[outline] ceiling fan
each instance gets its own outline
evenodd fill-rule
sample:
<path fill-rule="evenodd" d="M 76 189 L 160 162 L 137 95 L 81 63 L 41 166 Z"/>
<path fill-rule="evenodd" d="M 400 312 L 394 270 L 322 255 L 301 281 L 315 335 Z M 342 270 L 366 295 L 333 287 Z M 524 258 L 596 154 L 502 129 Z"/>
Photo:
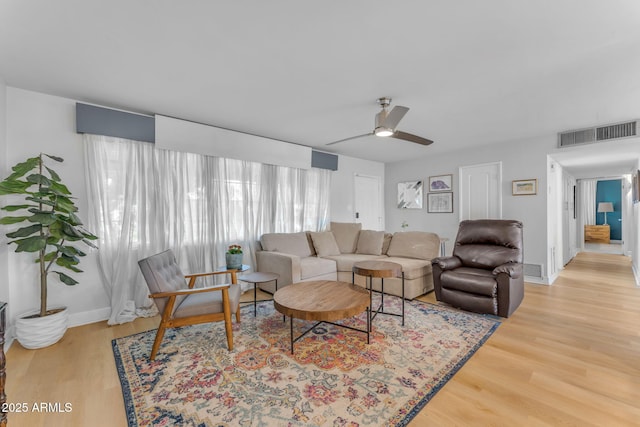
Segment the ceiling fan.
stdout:
<path fill-rule="evenodd" d="M 372 132 L 339 140 L 325 145 L 332 145 L 354 139 L 371 136 L 390 137 L 407 141 L 423 145 L 430 145 L 434 141 L 404 132 L 396 130 L 397 125 L 409 110 L 409 107 L 399 106 L 395 106 L 389 112 L 387 109 L 391 102 L 391 98 L 382 97 L 377 100 L 382 109 L 375 117 L 375 126 Z"/>

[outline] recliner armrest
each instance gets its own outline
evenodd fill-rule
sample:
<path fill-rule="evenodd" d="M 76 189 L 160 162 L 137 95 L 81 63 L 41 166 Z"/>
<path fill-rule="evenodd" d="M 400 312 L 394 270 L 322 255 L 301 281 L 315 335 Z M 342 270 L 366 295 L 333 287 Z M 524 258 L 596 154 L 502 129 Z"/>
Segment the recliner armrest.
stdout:
<path fill-rule="evenodd" d="M 505 273 L 511 278 L 520 278 L 523 274 L 523 264 L 510 262 L 511 263 L 506 263 L 494 268 L 492 272 L 494 276 L 501 273 Z"/>
<path fill-rule="evenodd" d="M 441 257 L 435 258 L 431 260 L 432 266 L 436 265 L 443 271 L 457 268 L 462 267 L 462 261 L 458 257 L 454 256 L 447 257 Z"/>

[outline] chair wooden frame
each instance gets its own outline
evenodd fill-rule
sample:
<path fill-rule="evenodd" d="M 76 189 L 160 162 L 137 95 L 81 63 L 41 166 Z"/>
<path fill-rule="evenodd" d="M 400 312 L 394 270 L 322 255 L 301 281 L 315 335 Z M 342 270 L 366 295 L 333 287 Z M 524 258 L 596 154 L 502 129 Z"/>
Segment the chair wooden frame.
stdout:
<path fill-rule="evenodd" d="M 192 274 L 183 276 L 189 280 L 187 289 L 178 290 L 174 291 L 153 293 L 149 295 L 152 298 L 168 298 L 167 302 L 163 311 L 150 356 L 150 360 L 154 360 L 158 351 L 167 328 L 172 328 L 203 323 L 219 321 L 224 320 L 228 346 L 229 350 L 233 350 L 233 335 L 231 319 L 231 310 L 228 289 L 233 285 L 238 286 L 236 270 Z M 223 312 L 197 315 L 180 318 L 174 318 L 172 314 L 177 296 L 185 296 L 198 293 L 210 292 L 221 291 L 223 302 Z M 231 274 L 231 284 L 225 284 L 199 288 L 194 288 L 196 278 L 221 274 Z M 236 322 L 240 323 L 240 310 L 238 306 L 236 313 Z"/>

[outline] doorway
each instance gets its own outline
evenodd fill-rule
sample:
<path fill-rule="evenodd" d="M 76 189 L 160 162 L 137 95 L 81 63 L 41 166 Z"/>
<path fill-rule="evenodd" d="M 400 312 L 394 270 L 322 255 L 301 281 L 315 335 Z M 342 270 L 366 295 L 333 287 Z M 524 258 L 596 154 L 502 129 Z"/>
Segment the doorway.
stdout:
<path fill-rule="evenodd" d="M 582 214 L 578 225 L 580 233 L 579 245 L 582 251 L 615 254 L 626 254 L 628 245 L 626 235 L 626 212 L 631 201 L 626 176 L 578 179 L 581 189 L 579 201 Z"/>

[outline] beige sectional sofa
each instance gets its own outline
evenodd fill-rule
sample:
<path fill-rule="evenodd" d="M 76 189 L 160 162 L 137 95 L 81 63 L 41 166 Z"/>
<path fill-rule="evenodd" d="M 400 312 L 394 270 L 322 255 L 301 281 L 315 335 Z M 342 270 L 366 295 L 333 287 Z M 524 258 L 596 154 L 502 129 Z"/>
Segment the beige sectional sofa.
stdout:
<path fill-rule="evenodd" d="M 398 232 L 393 234 L 370 230 L 361 230 L 361 224 L 332 222 L 328 232 L 271 233 L 263 235 L 260 242 L 261 250 L 256 251 L 257 271 L 278 273 L 280 277 L 278 284 L 279 288 L 296 282 L 315 280 L 336 280 L 352 282 L 352 266 L 356 261 L 374 260 L 390 261 L 402 265 L 405 278 L 405 297 L 411 299 L 433 290 L 431 260 L 439 255 L 440 240 L 437 234 L 428 232 Z M 390 278 L 385 280 L 385 293 L 401 296 L 401 279 Z M 269 282 L 261 287 L 272 293 L 276 287 Z M 365 277 L 355 276 L 356 283 L 365 287 Z M 380 289 L 380 279 L 374 279 L 374 289 Z"/>

